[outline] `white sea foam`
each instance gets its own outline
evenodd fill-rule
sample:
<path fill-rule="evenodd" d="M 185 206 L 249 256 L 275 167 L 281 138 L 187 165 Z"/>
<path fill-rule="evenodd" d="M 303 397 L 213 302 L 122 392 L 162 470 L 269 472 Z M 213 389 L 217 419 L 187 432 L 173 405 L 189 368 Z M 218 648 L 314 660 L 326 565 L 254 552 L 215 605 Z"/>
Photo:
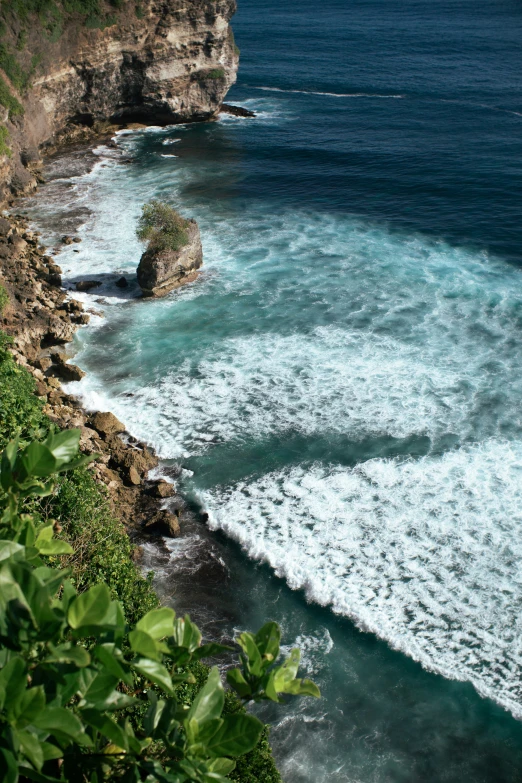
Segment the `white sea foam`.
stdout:
<path fill-rule="evenodd" d="M 242 544 L 251 557 L 267 562 L 294 588 L 304 588 L 309 599 L 354 619 L 362 628 L 374 632 L 428 667 L 458 679 L 470 680 L 481 693 L 496 699 L 522 718 L 522 659 L 520 603 L 522 592 L 522 445 L 492 441 L 419 461 L 371 460 L 351 470 L 338 466 L 314 465 L 311 469 L 295 468 L 268 474 L 253 482 L 246 481 L 203 495 L 212 529 L 221 529 Z"/>
<path fill-rule="evenodd" d="M 369 93 L 362 92 L 350 93 L 338 93 L 323 91 L 300 90 L 292 89 L 284 89 L 266 86 L 258 86 L 253 88 L 257 90 L 282 93 L 291 94 L 296 94 L 313 95 L 333 97 L 344 98 L 380 98 L 401 99 L 407 97 L 402 94 L 391 94 Z"/>

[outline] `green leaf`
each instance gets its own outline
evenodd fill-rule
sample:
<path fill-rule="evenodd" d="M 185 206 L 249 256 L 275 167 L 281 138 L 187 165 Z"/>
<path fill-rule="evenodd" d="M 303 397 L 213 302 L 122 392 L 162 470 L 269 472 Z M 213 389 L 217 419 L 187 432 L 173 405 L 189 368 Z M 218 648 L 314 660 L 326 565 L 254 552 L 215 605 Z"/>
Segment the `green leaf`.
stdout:
<path fill-rule="evenodd" d="M 4 783 L 18 783 L 19 776 L 18 771 L 18 764 L 17 760 L 12 752 L 6 748 L 0 747 L 0 780 Z"/>
<path fill-rule="evenodd" d="M 241 698 L 248 698 L 252 695 L 251 687 L 245 679 L 240 669 L 236 668 L 227 672 L 227 682 L 236 692 Z"/>
<path fill-rule="evenodd" d="M 160 662 L 146 658 L 140 658 L 132 662 L 133 668 L 152 682 L 162 687 L 169 695 L 174 695 L 174 689 L 171 676 L 166 668 Z"/>
<path fill-rule="evenodd" d="M 159 640 L 174 634 L 174 627 L 175 611 L 167 607 L 163 607 L 148 612 L 136 625 L 136 630 L 144 632 L 155 640 Z"/>
<path fill-rule="evenodd" d="M 26 665 L 21 657 L 15 656 L 6 664 L 0 672 L 0 688 L 3 698 L 0 707 L 5 707 L 11 712 L 23 697 L 27 687 L 27 672 Z"/>
<path fill-rule="evenodd" d="M 109 610 L 111 603 L 111 599 L 109 589 L 106 584 L 100 583 L 91 588 L 87 591 L 77 596 L 70 606 L 68 612 L 68 622 L 73 629 L 79 629 L 86 626 L 94 627 L 103 626 L 103 621 Z"/>
<path fill-rule="evenodd" d="M 70 462 L 74 457 L 78 455 L 81 432 L 79 429 L 70 429 L 49 435 L 44 442 L 47 447 L 54 457 L 57 462 L 57 467 L 61 467 L 65 463 Z"/>
<path fill-rule="evenodd" d="M 174 641 L 177 646 L 185 648 L 192 652 L 198 648 L 201 641 L 201 633 L 195 624 L 194 625 L 187 614 L 184 618 L 178 618 L 174 624 Z"/>
<path fill-rule="evenodd" d="M 138 654 L 152 659 L 156 661 L 161 661 L 162 657 L 161 650 L 157 642 L 147 633 L 141 630 L 134 630 L 129 635 L 129 642 L 133 651 Z"/>
<path fill-rule="evenodd" d="M 206 721 L 220 717 L 224 706 L 224 691 L 218 668 L 213 666 L 209 675 L 206 683 L 196 696 L 188 713 L 187 720 L 195 719 L 198 723 L 202 724 Z"/>
<path fill-rule="evenodd" d="M 216 643 L 208 643 L 201 646 L 192 652 L 192 661 L 198 661 L 203 658 L 217 655 L 221 653 L 233 650 L 234 648 Z"/>
<path fill-rule="evenodd" d="M 86 723 L 100 732 L 107 739 L 123 750 L 129 750 L 129 745 L 128 738 L 124 730 L 108 716 L 101 713 L 97 710 L 91 709 L 83 709 L 82 716 Z"/>
<path fill-rule="evenodd" d="M 256 633 L 255 638 L 256 645 L 262 657 L 272 662 L 276 660 L 279 654 L 281 637 L 281 632 L 279 626 L 276 622 L 268 622 Z"/>
<path fill-rule="evenodd" d="M 91 661 L 91 657 L 85 648 L 78 646 L 74 646 L 70 643 L 65 643 L 56 647 L 49 643 L 50 654 L 45 660 L 46 663 L 52 662 L 57 663 L 72 663 L 81 668 L 88 666 Z"/>
<path fill-rule="evenodd" d="M 40 442 L 32 441 L 24 451 L 21 456 L 21 461 L 27 477 L 35 477 L 46 478 L 52 475 L 56 471 L 57 465 L 57 461 L 52 453 L 47 446 Z"/>
<path fill-rule="evenodd" d="M 237 641 L 246 656 L 246 667 L 249 673 L 258 677 L 262 675 L 264 668 L 268 665 L 268 661 L 263 661 L 261 654 L 258 648 L 253 635 L 248 632 L 244 632 L 238 637 Z"/>
<path fill-rule="evenodd" d="M 89 746 L 93 743 L 86 734 L 80 721 L 71 711 L 64 708 L 56 707 L 48 707 L 34 719 L 33 724 L 36 728 L 41 729 L 50 735 L 54 735 L 58 740 L 73 741 L 85 746 Z"/>
<path fill-rule="evenodd" d="M 72 554 L 74 550 L 69 544 L 64 541 L 53 539 L 54 532 L 52 523 L 41 529 L 39 532 L 35 542 L 35 547 L 39 550 L 40 554 L 47 555 L 51 555 Z"/>
<path fill-rule="evenodd" d="M 308 679 L 301 680 L 299 679 L 295 679 L 288 684 L 285 692 L 294 695 L 302 695 L 311 696 L 315 698 L 320 698 L 321 695 L 318 686 L 312 681 Z"/>
<path fill-rule="evenodd" d="M 298 670 L 300 658 L 300 652 L 298 648 L 291 649 L 291 651 L 289 656 L 283 664 L 274 671 L 274 686 L 277 693 L 286 693 L 289 685 L 295 678 Z"/>
<path fill-rule="evenodd" d="M 22 697 L 17 702 L 13 714 L 16 720 L 16 725 L 21 728 L 33 723 L 36 717 L 42 712 L 45 707 L 45 694 L 43 686 L 37 686 L 24 691 Z"/>
<path fill-rule="evenodd" d="M 22 749 L 25 755 L 33 766 L 39 771 L 42 767 L 44 762 L 44 756 L 42 747 L 40 742 L 35 735 L 27 731 L 16 731 L 16 735 L 20 743 Z"/>
<path fill-rule="evenodd" d="M 232 759 L 224 758 L 216 758 L 207 763 L 209 771 L 222 775 L 227 775 L 235 769 L 236 763 Z"/>
<path fill-rule="evenodd" d="M 25 547 L 13 541 L 6 540 L 2 540 L 0 543 L 0 561 L 5 560 L 17 555 L 22 555 L 25 551 Z"/>
<path fill-rule="evenodd" d="M 242 713 L 224 716 L 223 724 L 214 735 L 206 744 L 206 748 L 209 753 L 216 756 L 228 756 L 237 757 L 246 753 L 253 749 L 257 744 L 264 728 L 263 723 L 253 716 Z"/>
<path fill-rule="evenodd" d="M 93 654 L 105 667 L 110 673 L 131 687 L 134 681 L 131 673 L 123 668 L 124 663 L 122 654 L 115 644 L 107 643 L 108 644 L 99 645 L 94 648 Z M 121 656 L 121 664 L 117 657 L 118 655 Z"/>
<path fill-rule="evenodd" d="M 134 699 L 116 690 L 119 680 L 111 674 L 99 672 L 90 684 L 88 688 L 84 693 L 84 700 L 80 704 L 81 707 L 92 708 L 103 710 L 117 710 L 134 703 Z"/>

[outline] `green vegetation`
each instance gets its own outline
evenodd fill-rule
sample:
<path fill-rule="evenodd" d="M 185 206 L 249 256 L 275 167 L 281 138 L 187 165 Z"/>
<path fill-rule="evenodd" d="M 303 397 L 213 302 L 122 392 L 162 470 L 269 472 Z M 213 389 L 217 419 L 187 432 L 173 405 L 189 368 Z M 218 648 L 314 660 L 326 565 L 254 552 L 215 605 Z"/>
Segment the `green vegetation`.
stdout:
<path fill-rule="evenodd" d="M 189 222 L 168 204 L 154 199 L 142 206 L 142 213 L 138 222 L 137 235 L 138 239 L 148 242 L 148 248 L 156 251 L 169 250 L 177 251 L 188 243 L 188 234 L 187 230 Z"/>
<path fill-rule="evenodd" d="M 110 598 L 117 598 L 126 624 L 131 627 L 146 613 L 159 607 L 150 579 L 143 579 L 131 559 L 132 547 L 123 527 L 112 515 L 103 488 L 96 484 L 86 465 L 75 466 L 73 462 L 56 478 L 52 492 L 42 497 L 29 497 L 24 500 L 24 511 L 30 512 L 37 531 L 52 526 L 59 531 L 61 551 L 50 556 L 50 564 L 65 567 L 73 590 L 83 594 L 93 586 L 105 584 Z M 19 436 L 22 448 L 35 438 L 42 438 L 52 428 L 42 409 L 42 401 L 35 396 L 35 381 L 27 371 L 17 365 L 7 348 L 10 340 L 0 332 L 0 450 L 15 435 Z M 268 728 L 263 726 L 259 740 L 253 748 L 236 759 L 236 768 L 227 777 L 237 783 L 282 783 L 268 745 Z M 176 699 L 181 708 L 188 710 L 207 681 L 211 670 L 197 658 L 176 669 L 176 676 L 186 679 L 176 686 Z M 130 721 L 137 735 L 144 731 L 145 717 L 150 706 L 145 691 L 139 691 L 138 706 L 130 706 L 121 712 L 120 724 Z M 245 709 L 240 698 L 229 690 L 225 695 L 222 716 L 245 714 Z M 1 638 L 2 610 L 0 594 L 0 704 L 2 700 L 2 671 L 16 653 L 3 651 Z M 239 678 L 237 673 L 230 676 L 246 680 L 249 688 L 259 688 L 259 677 L 246 669 Z M 268 684 L 267 669 L 271 667 L 270 655 L 270 650 L 262 660 L 262 671 Z M 91 782 L 92 778 L 83 777 L 76 771 L 65 779 Z M 6 291 L 0 285 L 0 311 L 7 301 Z M 130 642 L 127 636 L 124 641 L 126 661 L 129 656 Z M 0 528 L 0 553 L 7 531 Z M 85 642 L 67 639 L 54 647 L 71 642 L 74 646 Z M 98 779 L 97 783 L 117 775 L 112 770 L 107 777 Z M 49 760 L 43 766 L 42 770 L 54 765 L 55 761 Z M 5 703 L 4 714 L 0 713 L 0 727 L 8 709 Z M 243 642 L 252 652 L 252 638 Z M 0 515 L 6 499 L 0 496 Z M 32 779 L 45 780 L 33 771 Z M 29 770 L 24 768 L 23 777 L 31 777 Z M 153 741 L 154 750 L 158 750 L 158 740 Z M 125 691 L 126 686 L 120 684 L 116 689 Z M 17 780 L 5 774 L 5 781 Z M 94 642 L 91 637 L 88 647 L 92 648 Z M 260 665 L 258 661 L 253 663 L 254 670 Z M 31 728 L 24 727 L 23 731 L 33 732 Z M 53 518 L 59 519 L 59 524 L 53 524 Z M 0 566 L 6 565 L 0 555 Z M 0 738 L 0 754 L 4 746 Z M 98 744 L 103 741 L 96 735 Z M 93 732 L 92 726 L 86 733 Z"/>
<path fill-rule="evenodd" d="M 225 73 L 224 69 L 220 68 L 218 69 L 214 69 L 210 71 L 207 75 L 207 78 L 214 79 L 221 79 L 225 77 Z"/>
<path fill-rule="evenodd" d="M 9 134 L 8 130 L 4 125 L 0 125 L 0 156 L 6 155 L 11 158 L 12 152 L 7 142 L 9 138 Z"/>
<path fill-rule="evenodd" d="M 143 8 L 140 4 L 136 4 L 135 7 L 135 13 L 137 18 L 139 19 L 143 19 L 145 15 Z"/>
<path fill-rule="evenodd" d="M 51 567 L 55 559 L 73 554 L 72 546 L 55 535 L 61 531 L 58 524 L 21 511 L 27 498 L 45 498 L 53 496 L 56 476 L 82 467 L 90 458 L 78 455 L 80 430 L 66 430 L 20 448 L 17 438 L 2 453 L 0 469 L 0 584 L 0 772 L 5 783 L 17 783 L 21 777 L 48 783 L 59 781 L 160 781 L 166 783 L 229 783 L 238 758 L 253 751 L 263 737 L 264 724 L 241 709 L 225 711 L 226 696 L 218 668 L 213 667 L 190 704 L 185 703 L 186 693 L 178 687 L 197 682 L 188 666 L 228 649 L 218 644 L 201 644 L 201 634 L 188 616 L 177 618 L 170 607 L 154 608 L 129 627 L 120 602 L 112 599 L 108 586 L 102 582 L 79 594 L 69 579 L 70 571 Z M 236 640 L 241 649 L 240 666 L 229 671 L 226 679 L 235 693 L 234 702 L 281 701 L 281 694 L 320 696 L 313 682 L 296 678 L 300 651 L 296 649 L 280 664 L 280 628 L 269 621 L 257 634 L 243 633 Z M 131 714 L 144 716 L 132 725 Z"/>
<path fill-rule="evenodd" d="M 2 314 L 5 308 L 9 301 L 9 297 L 5 288 L 1 285 L 0 286 L 0 315 Z M 0 339 L 1 337 L 1 332 L 0 334 Z"/>
<path fill-rule="evenodd" d="M 15 97 L 11 93 L 4 79 L 0 75 L 0 104 L 9 110 L 9 118 L 23 114 L 23 107 Z"/>

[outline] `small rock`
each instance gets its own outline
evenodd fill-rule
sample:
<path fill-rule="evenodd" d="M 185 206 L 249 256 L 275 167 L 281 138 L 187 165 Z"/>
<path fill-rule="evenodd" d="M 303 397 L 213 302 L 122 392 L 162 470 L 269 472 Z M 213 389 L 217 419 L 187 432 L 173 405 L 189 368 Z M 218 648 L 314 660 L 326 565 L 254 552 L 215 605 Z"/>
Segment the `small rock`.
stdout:
<path fill-rule="evenodd" d="M 125 427 L 111 412 L 96 412 L 91 418 L 91 424 L 97 431 L 103 435 L 111 435 L 116 433 L 125 432 Z"/>
<path fill-rule="evenodd" d="M 80 243 L 82 241 L 80 237 L 76 236 L 77 237 L 73 237 L 72 240 L 73 243 Z"/>
<path fill-rule="evenodd" d="M 123 288 L 121 289 L 128 287 L 128 283 L 127 279 L 123 276 L 122 275 L 115 283 L 115 285 L 119 288 Z"/>
<path fill-rule="evenodd" d="M 43 397 L 47 396 L 48 390 L 48 388 L 46 384 L 40 381 L 39 380 L 36 384 L 36 391 L 38 396 Z"/>
<path fill-rule="evenodd" d="M 130 481 L 133 485 L 140 485 L 141 483 L 141 479 L 139 474 L 137 470 L 133 465 L 129 469 L 128 473 L 128 477 Z"/>
<path fill-rule="evenodd" d="M 62 244 L 69 245 L 73 243 L 73 238 L 69 236 L 65 235 L 66 236 L 62 236 L 61 240 Z"/>
<path fill-rule="evenodd" d="M 11 230 L 11 225 L 9 221 L 4 218 L 0 218 L 0 236 L 7 236 L 8 234 Z"/>
<path fill-rule="evenodd" d="M 98 287 L 102 285 L 101 281 L 93 280 L 85 280 L 75 283 L 76 290 L 82 292 L 86 292 L 94 288 Z"/>

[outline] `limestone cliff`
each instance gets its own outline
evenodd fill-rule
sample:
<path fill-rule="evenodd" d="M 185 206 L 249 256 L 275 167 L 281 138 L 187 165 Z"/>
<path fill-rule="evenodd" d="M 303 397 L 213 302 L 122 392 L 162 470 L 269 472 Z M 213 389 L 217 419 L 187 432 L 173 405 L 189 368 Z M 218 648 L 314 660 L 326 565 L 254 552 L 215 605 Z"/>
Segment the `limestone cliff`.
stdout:
<path fill-rule="evenodd" d="M 0 105 L 0 119 L 10 132 L 7 142 L 12 151 L 12 157 L 0 156 L 0 172 L 4 193 L 21 192 L 32 185 L 31 167 L 42 145 L 51 141 L 69 124 L 91 125 L 99 120 L 124 121 L 142 121 L 161 124 L 184 121 L 208 120 L 216 115 L 226 93 L 236 77 L 238 56 L 229 22 L 236 8 L 236 0 L 144 0 L 137 6 L 130 0 L 120 1 L 118 9 L 100 4 L 107 13 L 108 26 L 103 29 L 91 29 L 81 14 L 71 14 L 66 18 L 60 35 L 52 43 L 39 25 L 37 16 L 22 23 L 15 15 L 6 17 L 7 27 L 1 43 L 32 74 L 26 92 L 16 90 L 13 78 L 4 77 L 11 92 L 23 106 L 23 114 L 10 113 Z M 23 33 L 23 50 L 18 46 Z"/>

